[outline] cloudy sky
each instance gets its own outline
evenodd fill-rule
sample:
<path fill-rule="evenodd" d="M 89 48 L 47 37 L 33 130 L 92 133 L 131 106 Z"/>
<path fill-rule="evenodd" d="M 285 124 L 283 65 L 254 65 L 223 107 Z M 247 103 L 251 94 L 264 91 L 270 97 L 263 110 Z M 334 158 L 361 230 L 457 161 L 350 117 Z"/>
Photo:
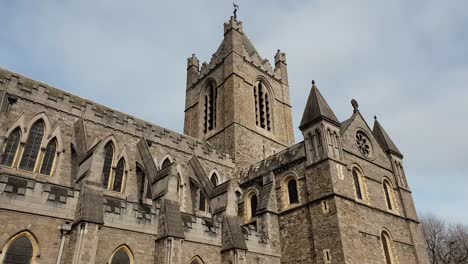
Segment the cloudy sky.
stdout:
<path fill-rule="evenodd" d="M 355 98 L 360 102 L 360 109 L 371 125 L 375 114 L 404 154 L 407 176 L 413 191 L 416 204 L 420 212 L 432 212 L 451 220 L 468 223 L 468 12 L 468 1 L 400 0 L 387 1 L 363 0 L 255 1 L 239 0 L 239 17 L 244 23 L 244 29 L 262 56 L 272 61 L 276 50 L 287 52 L 294 123 L 298 125 L 309 90 L 311 79 L 315 79 L 322 93 L 341 121 L 347 119 L 353 113 L 349 100 Z M 201 61 L 209 60 L 222 39 L 223 29 L 222 25 L 232 13 L 232 1 L 213 1 L 99 0 L 59 1 L 0 0 L 0 67 L 10 70 L 174 130 L 181 133 L 183 124 L 186 58 L 195 52 Z M 296 141 L 302 140 L 296 128 Z"/>

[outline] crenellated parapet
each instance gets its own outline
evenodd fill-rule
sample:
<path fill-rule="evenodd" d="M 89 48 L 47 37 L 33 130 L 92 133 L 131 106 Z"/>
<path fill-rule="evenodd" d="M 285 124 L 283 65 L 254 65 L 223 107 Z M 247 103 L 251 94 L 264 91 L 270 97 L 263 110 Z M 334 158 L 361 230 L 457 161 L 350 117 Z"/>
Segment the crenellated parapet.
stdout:
<path fill-rule="evenodd" d="M 269 173 L 272 171 L 276 173 L 283 171 L 301 162 L 305 159 L 304 142 L 301 142 L 289 148 L 271 156 L 244 169 L 239 172 L 239 176 L 242 183 L 247 182 L 254 179 L 258 177 Z"/>
<path fill-rule="evenodd" d="M 223 64 L 225 59 L 232 51 L 232 39 L 226 39 L 226 35 L 229 31 L 234 30 L 238 31 L 240 34 L 240 39 L 241 49 L 239 54 L 243 59 L 244 62 L 268 76 L 279 82 L 286 78 L 287 80 L 287 72 L 285 71 L 286 59 L 286 55 L 278 50 L 278 52 L 275 56 L 275 67 L 272 66 L 269 60 L 261 57 L 258 52 L 243 31 L 241 22 L 232 17 L 229 21 L 224 24 L 224 32 L 225 38 L 211 58 L 209 62 L 203 62 L 199 68 L 198 58 L 194 55 L 188 58 L 187 70 L 188 72 L 187 88 L 196 84 L 205 78 L 214 69 Z M 283 65 L 278 65 L 279 60 L 285 64 Z"/>
<path fill-rule="evenodd" d="M 41 83 L 0 68 L 0 80 L 3 84 L 0 89 L 6 89 L 8 94 L 15 95 L 18 100 L 25 100 L 44 107 L 51 108 L 75 118 L 83 118 L 84 122 L 89 122 L 118 131 L 120 133 L 132 136 L 136 138 L 144 137 L 151 142 L 156 142 L 167 147 L 174 148 L 189 154 L 194 153 L 203 158 L 228 166 L 233 167 L 232 159 L 228 154 L 219 152 L 204 141 L 163 128 L 159 126 L 93 102 Z"/>

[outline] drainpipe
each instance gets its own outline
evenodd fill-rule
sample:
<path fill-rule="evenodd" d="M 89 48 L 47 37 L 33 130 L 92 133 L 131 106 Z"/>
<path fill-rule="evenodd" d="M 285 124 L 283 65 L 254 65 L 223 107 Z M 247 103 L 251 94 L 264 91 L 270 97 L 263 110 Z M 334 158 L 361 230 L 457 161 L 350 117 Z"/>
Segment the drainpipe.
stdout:
<path fill-rule="evenodd" d="M 65 242 L 65 238 L 67 234 L 71 231 L 71 224 L 67 223 L 58 227 L 61 232 L 62 235 L 61 238 L 60 246 L 56 264 L 60 264 L 61 263 L 61 259 L 63 251 L 64 244 Z"/>

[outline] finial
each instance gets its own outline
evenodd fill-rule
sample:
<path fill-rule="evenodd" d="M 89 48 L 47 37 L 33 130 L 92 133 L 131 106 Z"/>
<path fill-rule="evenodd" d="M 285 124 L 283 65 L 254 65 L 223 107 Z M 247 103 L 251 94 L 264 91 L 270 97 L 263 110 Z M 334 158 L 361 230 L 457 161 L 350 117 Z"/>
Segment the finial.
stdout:
<path fill-rule="evenodd" d="M 315 84 L 315 80 L 312 80 L 312 84 L 314 87 Z"/>
<path fill-rule="evenodd" d="M 354 112 L 360 111 L 358 110 L 359 106 L 358 102 L 354 99 L 351 100 L 351 105 L 352 105 L 354 109 Z"/>
<path fill-rule="evenodd" d="M 374 120 L 378 121 L 377 120 L 377 116 L 375 115 L 374 115 Z"/>
<path fill-rule="evenodd" d="M 237 20 L 237 11 L 239 8 L 239 6 L 237 4 L 233 3 L 234 9 L 233 13 L 234 15 L 234 19 Z"/>

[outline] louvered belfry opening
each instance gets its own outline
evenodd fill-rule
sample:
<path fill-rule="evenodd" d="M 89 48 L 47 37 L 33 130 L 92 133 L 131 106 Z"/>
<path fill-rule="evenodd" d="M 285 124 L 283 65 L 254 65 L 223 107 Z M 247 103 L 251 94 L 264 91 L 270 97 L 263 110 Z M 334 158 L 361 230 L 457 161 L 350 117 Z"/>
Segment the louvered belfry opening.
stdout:
<path fill-rule="evenodd" d="M 215 83 L 210 83 L 207 88 L 207 90 L 206 94 L 204 98 L 204 133 L 206 133 L 216 128 L 217 95 L 217 90 L 214 84 Z"/>
<path fill-rule="evenodd" d="M 256 125 L 271 132 L 271 107 L 269 95 L 266 88 L 264 82 L 259 81 L 255 84 L 254 89 L 255 108 L 256 116 Z"/>

